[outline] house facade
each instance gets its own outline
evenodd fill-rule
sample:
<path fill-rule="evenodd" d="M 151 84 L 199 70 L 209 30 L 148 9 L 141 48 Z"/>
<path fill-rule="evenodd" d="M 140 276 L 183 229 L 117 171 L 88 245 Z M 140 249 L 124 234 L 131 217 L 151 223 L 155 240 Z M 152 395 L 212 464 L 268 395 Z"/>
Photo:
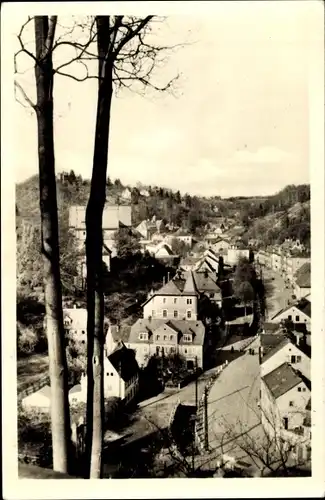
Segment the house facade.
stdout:
<path fill-rule="evenodd" d="M 136 361 L 133 351 L 129 349 L 123 344 L 119 346 L 109 354 L 104 356 L 104 398 L 118 397 L 126 404 L 130 404 L 137 396 L 139 389 L 139 367 Z M 81 384 L 80 382 L 82 396 L 87 394 L 87 376 L 84 374 L 81 379 Z"/>
<path fill-rule="evenodd" d="M 143 317 L 155 319 L 193 320 L 197 320 L 198 298 L 199 293 L 196 289 L 192 274 L 191 272 L 185 285 L 183 290 L 180 289 L 173 280 L 170 281 L 159 290 L 149 295 L 147 300 L 143 305 Z"/>
<path fill-rule="evenodd" d="M 305 325 L 307 331 L 311 332 L 311 306 L 310 302 L 307 301 L 303 304 L 298 303 L 287 307 L 287 308 L 281 310 L 274 315 L 269 321 L 273 323 L 280 323 L 286 320 L 292 321 L 294 325 Z"/>
<path fill-rule="evenodd" d="M 140 366 L 146 365 L 149 357 L 153 355 L 157 355 L 161 356 L 165 355 L 178 354 L 182 355 L 186 360 L 189 368 L 194 368 L 197 359 L 197 366 L 203 368 L 208 349 L 208 344 L 205 332 L 205 327 L 201 321 L 185 320 L 176 320 L 152 319 L 144 318 L 139 320 L 131 327 L 129 338 L 126 343 L 127 347 L 134 350 L 136 354 L 136 360 Z"/>
<path fill-rule="evenodd" d="M 75 307 L 69 307 L 63 308 L 63 315 L 64 329 L 66 334 L 73 337 L 77 341 L 83 344 L 87 344 L 87 310 L 86 308 L 74 306 Z M 106 318 L 104 321 L 106 331 L 108 327 L 108 322 Z"/>
<path fill-rule="evenodd" d="M 310 426 L 310 412 L 311 388 L 310 383 L 294 369 L 291 365 L 285 363 L 270 372 L 261 379 L 261 422 L 267 434 L 275 439 L 280 439 L 295 446 L 295 453 L 310 460 L 311 427 Z"/>
<path fill-rule="evenodd" d="M 122 227 L 131 227 L 131 205 L 110 205 L 106 204 L 104 208 L 102 222 L 104 244 L 112 251 L 112 257 L 116 256 L 115 239 L 115 234 L 118 229 Z M 86 206 L 71 206 L 69 212 L 69 228 L 73 231 L 79 247 L 82 250 L 84 246 L 86 238 Z"/>
<path fill-rule="evenodd" d="M 222 238 L 218 237 L 216 241 L 211 245 L 212 249 L 218 254 L 228 251 L 228 250 L 231 246 L 231 244 L 229 240 L 225 238 Z"/>
<path fill-rule="evenodd" d="M 250 250 L 248 249 L 241 249 L 234 247 L 229 247 L 227 253 L 226 257 L 225 255 L 225 260 L 229 265 L 233 265 L 237 264 L 239 259 L 243 257 L 249 259 L 250 255 Z"/>
<path fill-rule="evenodd" d="M 285 363 L 289 364 L 295 369 L 302 373 L 302 374 L 306 379 L 310 380 L 311 376 L 311 360 L 301 349 L 286 337 L 284 337 L 282 341 L 273 349 L 264 356 L 263 355 L 263 349 L 262 349 L 261 372 L 261 376 L 263 377 Z"/>
<path fill-rule="evenodd" d="M 298 270 L 303 264 L 308 263 L 310 264 L 311 260 L 310 257 L 289 257 L 287 261 L 287 267 L 286 271 L 287 277 L 292 283 L 294 280 L 295 275 Z"/>

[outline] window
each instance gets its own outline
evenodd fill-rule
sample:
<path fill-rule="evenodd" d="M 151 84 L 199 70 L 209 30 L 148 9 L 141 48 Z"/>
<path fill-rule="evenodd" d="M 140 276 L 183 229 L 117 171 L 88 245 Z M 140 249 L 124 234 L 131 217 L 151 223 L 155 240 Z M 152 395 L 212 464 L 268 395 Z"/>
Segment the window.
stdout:
<path fill-rule="evenodd" d="M 163 338 L 165 342 L 167 339 L 167 335 L 166 336 L 165 334 Z"/>
<path fill-rule="evenodd" d="M 298 392 L 301 392 L 301 387 L 298 387 Z"/>
<path fill-rule="evenodd" d="M 177 298 L 174 298 L 174 304 L 178 303 L 177 302 Z"/>
<path fill-rule="evenodd" d="M 288 315 L 288 320 L 292 321 L 290 320 L 292 320 L 292 315 Z"/>
<path fill-rule="evenodd" d="M 163 303 L 166 303 L 166 298 L 163 298 Z"/>
<path fill-rule="evenodd" d="M 174 336 L 172 335 L 170 335 L 170 341 L 173 341 L 174 340 Z"/>
<path fill-rule="evenodd" d="M 176 310 L 174 310 L 174 318 L 177 318 L 178 316 L 178 311 Z"/>
<path fill-rule="evenodd" d="M 111 371 L 111 376 L 115 376 L 114 375 Z"/>
<path fill-rule="evenodd" d="M 167 317 L 167 310 L 163 310 L 163 317 Z"/>
<path fill-rule="evenodd" d="M 296 356 L 295 355 L 291 355 L 291 363 L 294 363 L 292 364 L 296 363 Z"/>
<path fill-rule="evenodd" d="M 214 293 L 210 293 L 209 296 L 210 298 L 214 298 Z"/>
<path fill-rule="evenodd" d="M 156 335 L 156 339 L 157 341 L 160 340 L 160 335 Z"/>
<path fill-rule="evenodd" d="M 190 319 L 191 317 L 191 312 L 189 309 L 187 312 L 187 318 Z"/>
<path fill-rule="evenodd" d="M 283 420 L 284 429 L 287 430 L 288 430 L 288 417 L 284 417 Z"/>
<path fill-rule="evenodd" d="M 302 392 L 306 392 L 306 388 L 304 386 L 302 389 Z"/>
<path fill-rule="evenodd" d="M 184 342 L 191 342 L 192 340 L 192 336 L 187 334 L 184 334 L 183 338 Z"/>
<path fill-rule="evenodd" d="M 107 372 L 106 375 L 109 376 L 109 372 Z"/>
<path fill-rule="evenodd" d="M 298 364 L 300 361 L 301 363 L 301 356 L 297 356 L 296 360 Z"/>
<path fill-rule="evenodd" d="M 187 349 L 185 347 L 184 352 L 186 355 L 187 353 Z"/>
<path fill-rule="evenodd" d="M 82 340 L 81 343 L 84 344 L 85 344 L 85 340 Z"/>
<path fill-rule="evenodd" d="M 289 406 L 291 407 L 295 406 L 294 405 L 293 401 L 289 401 Z"/>
<path fill-rule="evenodd" d="M 299 315 L 296 315 L 295 320 L 297 322 L 301 321 L 300 320 L 300 319 Z"/>
<path fill-rule="evenodd" d="M 83 329 L 82 332 L 82 334 L 85 334 L 86 333 Z"/>
<path fill-rule="evenodd" d="M 192 299 L 188 298 L 187 299 L 187 304 L 192 304 Z"/>

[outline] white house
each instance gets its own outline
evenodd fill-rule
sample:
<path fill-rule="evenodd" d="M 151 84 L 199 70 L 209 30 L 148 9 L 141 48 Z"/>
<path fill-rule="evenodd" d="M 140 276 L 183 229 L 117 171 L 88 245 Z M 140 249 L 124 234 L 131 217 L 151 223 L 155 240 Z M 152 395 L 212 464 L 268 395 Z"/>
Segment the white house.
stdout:
<path fill-rule="evenodd" d="M 311 290 L 311 266 L 310 262 L 306 262 L 301 266 L 295 274 L 294 279 L 294 292 L 297 298 L 297 299 L 301 299 L 310 294 Z"/>
<path fill-rule="evenodd" d="M 302 373 L 303 376 L 310 380 L 311 376 L 311 360 L 303 351 L 286 337 L 285 336 L 279 344 L 264 355 L 263 354 L 263 347 L 261 347 L 262 352 L 261 369 L 261 376 L 263 377 L 285 363 L 290 364 L 295 369 Z"/>
<path fill-rule="evenodd" d="M 122 343 L 109 354 L 104 356 L 104 398 L 118 397 L 126 404 L 132 403 L 138 393 L 139 387 L 139 367 L 135 358 L 134 352 Z M 84 374 L 81 379 L 79 400 L 86 401 L 87 387 L 87 376 Z"/>
<path fill-rule="evenodd" d="M 140 195 L 144 197 L 149 197 L 150 195 L 149 191 L 146 189 L 141 189 L 140 191 Z"/>
<path fill-rule="evenodd" d="M 306 459 L 310 459 L 310 442 L 311 438 L 310 423 L 310 409 L 311 387 L 310 383 L 288 363 L 284 363 L 261 378 L 261 418 L 262 424 L 267 433 L 275 439 L 281 439 L 296 446 L 297 453 L 306 457 Z"/>
<path fill-rule="evenodd" d="M 122 191 L 121 195 L 122 199 L 129 201 L 131 200 L 132 195 L 131 190 L 127 187 Z"/>
<path fill-rule="evenodd" d="M 65 333 L 73 337 L 74 339 L 79 341 L 83 344 L 87 344 L 87 308 L 79 307 L 75 306 L 71 308 L 63 308 L 63 318 Z M 108 322 L 105 318 L 105 328 L 108 328 Z"/>
<path fill-rule="evenodd" d="M 49 385 L 46 385 L 37 391 L 23 398 L 21 403 L 23 408 L 27 410 L 36 410 L 44 412 L 50 412 L 51 394 L 51 389 Z"/>
<path fill-rule="evenodd" d="M 204 325 L 201 321 L 191 320 L 169 319 L 171 320 L 144 318 L 139 320 L 131 327 L 128 340 L 126 342 L 128 347 L 134 350 L 136 354 L 136 358 L 140 366 L 146 365 L 148 358 L 155 354 L 160 356 L 178 353 L 186 359 L 188 368 L 194 368 L 196 361 L 198 367 L 203 368 L 205 360 L 209 347 Z"/>
<path fill-rule="evenodd" d="M 221 253 L 225 253 L 231 246 L 231 244 L 229 240 L 225 238 L 218 238 L 211 246 L 214 251 L 218 254 Z"/>
<path fill-rule="evenodd" d="M 307 330 L 307 331 L 311 331 L 311 303 L 306 300 L 306 301 L 289 306 L 277 312 L 269 321 L 273 323 L 279 323 L 286 320 L 292 321 L 296 325 L 305 325 Z"/>
<path fill-rule="evenodd" d="M 225 256 L 225 262 L 230 265 L 234 265 L 237 264 L 239 259 L 243 257 L 244 257 L 249 260 L 250 254 L 250 250 L 248 249 L 241 249 L 234 247 L 228 247 L 227 253 Z"/>
<path fill-rule="evenodd" d="M 199 293 L 194 282 L 193 273 L 190 272 L 185 283 L 178 283 L 174 280 L 171 280 L 165 284 L 162 288 L 149 295 L 146 301 L 143 305 L 143 317 L 155 319 L 196 320 L 197 318 L 197 305 Z"/>

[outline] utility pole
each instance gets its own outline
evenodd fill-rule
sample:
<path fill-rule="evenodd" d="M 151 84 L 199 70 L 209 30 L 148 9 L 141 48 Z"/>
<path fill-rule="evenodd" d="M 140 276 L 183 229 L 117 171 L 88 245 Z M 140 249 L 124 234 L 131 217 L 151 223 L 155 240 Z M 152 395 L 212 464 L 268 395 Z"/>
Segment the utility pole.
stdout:
<path fill-rule="evenodd" d="M 204 420 L 205 428 L 204 432 L 205 438 L 205 450 L 208 451 L 209 449 L 208 430 L 208 391 L 207 387 L 205 387 L 204 392 Z"/>
<path fill-rule="evenodd" d="M 196 370 L 195 377 L 195 404 L 196 412 L 198 409 L 198 375 L 198 370 L 197 355 L 195 358 L 195 372 Z"/>

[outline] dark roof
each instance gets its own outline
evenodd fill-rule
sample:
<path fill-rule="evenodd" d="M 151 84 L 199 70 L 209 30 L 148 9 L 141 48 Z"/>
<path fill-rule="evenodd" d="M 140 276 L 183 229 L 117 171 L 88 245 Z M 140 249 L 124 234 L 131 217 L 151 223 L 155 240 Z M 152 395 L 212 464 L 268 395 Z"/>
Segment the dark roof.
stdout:
<path fill-rule="evenodd" d="M 311 318 L 311 303 L 307 300 L 302 299 L 296 306 L 299 310 L 309 317 Z"/>
<path fill-rule="evenodd" d="M 123 380 L 126 381 L 130 380 L 132 377 L 138 373 L 139 369 L 138 365 L 136 361 L 134 352 L 130 349 L 127 349 L 123 344 L 122 346 L 113 351 L 108 357 L 109 360 L 114 367 L 118 372 Z"/>
<path fill-rule="evenodd" d="M 289 343 L 291 342 L 290 339 L 282 335 L 261 335 L 261 345 L 263 348 L 263 362 L 264 362 L 269 359 L 280 350 Z M 264 336 L 269 337 L 268 339 L 263 339 Z"/>
<path fill-rule="evenodd" d="M 263 328 L 265 332 L 265 334 L 272 333 L 273 333 L 277 332 L 280 328 L 279 324 L 275 323 L 264 322 Z"/>
<path fill-rule="evenodd" d="M 205 336 L 205 327 L 201 321 L 191 320 L 182 320 L 150 319 L 138 319 L 134 325 L 132 325 L 129 340 L 130 343 L 154 343 L 153 340 L 152 335 L 149 335 L 149 340 L 145 341 L 141 341 L 139 338 L 139 334 L 145 332 L 154 333 L 159 329 L 169 328 L 180 334 L 179 341 L 180 344 L 184 343 L 181 337 L 185 334 L 193 334 L 193 339 L 192 343 L 185 343 L 191 345 L 203 345 Z"/>
<path fill-rule="evenodd" d="M 196 285 L 197 289 L 201 292 L 216 292 L 221 294 L 221 290 L 219 286 L 216 281 L 215 275 L 214 273 L 210 273 L 206 275 L 204 272 L 196 272 L 192 274 L 194 274 L 194 278 Z"/>
<path fill-rule="evenodd" d="M 299 373 L 295 371 L 289 363 L 284 363 L 278 367 L 274 370 L 263 377 L 263 380 L 266 385 L 275 399 L 279 398 L 281 396 L 302 382 L 306 382 Z"/>
<path fill-rule="evenodd" d="M 112 325 L 111 328 L 111 334 L 114 341 L 115 342 L 121 341 L 126 342 L 127 342 L 129 338 L 131 327 L 131 325 L 121 325 L 123 326 Z"/>
<path fill-rule="evenodd" d="M 296 280 L 297 285 L 302 288 L 310 288 L 311 286 L 311 264 L 310 262 L 306 262 L 299 268 L 295 274 Z"/>

